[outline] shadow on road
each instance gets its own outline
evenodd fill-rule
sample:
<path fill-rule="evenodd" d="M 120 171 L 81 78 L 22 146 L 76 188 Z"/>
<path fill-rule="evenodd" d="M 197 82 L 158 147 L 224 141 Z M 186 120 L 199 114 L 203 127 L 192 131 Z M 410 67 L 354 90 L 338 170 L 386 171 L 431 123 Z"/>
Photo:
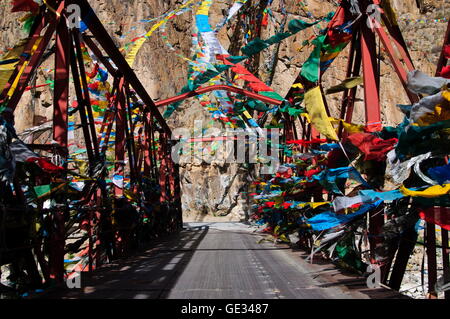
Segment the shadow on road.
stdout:
<path fill-rule="evenodd" d="M 82 272 L 81 279 L 81 289 L 69 289 L 41 295 L 41 298 L 52 299 L 152 299 L 165 298 L 192 257 L 197 247 L 209 231 L 209 226 L 192 227 L 187 230 L 183 230 L 180 234 L 157 240 L 151 248 L 133 257 L 106 265 L 90 274 Z"/>

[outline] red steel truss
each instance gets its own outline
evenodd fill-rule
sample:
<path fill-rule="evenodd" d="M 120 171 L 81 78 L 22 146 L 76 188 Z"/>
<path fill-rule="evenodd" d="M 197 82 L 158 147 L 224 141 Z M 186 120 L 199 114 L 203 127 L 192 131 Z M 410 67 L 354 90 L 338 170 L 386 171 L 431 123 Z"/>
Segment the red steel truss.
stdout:
<path fill-rule="evenodd" d="M 115 174 L 123 178 L 129 173 L 133 192 L 139 195 L 144 178 L 158 180 L 161 191 L 161 197 L 151 204 L 161 205 L 164 216 L 159 216 L 168 230 L 175 231 L 182 228 L 181 205 L 178 168 L 171 159 L 170 129 L 142 84 L 124 58 L 86 0 L 47 0 L 48 7 L 57 8 L 54 12 L 43 7 L 33 27 L 24 51 L 8 83 L 1 93 L 0 102 L 6 103 L 7 109 L 14 111 L 31 79 L 42 62 L 43 56 L 55 35 L 55 58 L 53 120 L 53 139 L 57 144 L 50 147 L 43 146 L 39 148 L 61 155 L 64 160 L 68 155 L 69 82 L 72 74 L 76 99 L 89 163 L 89 174 L 93 177 L 83 199 L 90 211 L 87 222 L 89 231 L 89 271 L 101 265 L 104 244 L 99 235 L 103 230 L 101 224 L 106 220 L 111 219 L 113 212 L 103 207 L 107 194 L 94 177 L 96 165 L 104 162 L 110 136 L 114 126 L 116 131 L 115 150 Z M 113 93 L 98 136 L 96 131 L 89 93 L 82 51 L 82 46 L 87 47 L 97 58 L 114 78 Z M 46 282 L 62 283 L 65 277 L 64 260 L 66 240 L 65 234 L 67 218 L 65 209 L 59 209 L 52 212 L 52 227 L 49 239 L 48 263 L 44 258 L 39 258 Z M 131 102 L 137 95 L 143 102 L 142 110 L 144 121 L 145 141 L 139 140 L 138 146 L 134 141 L 134 128 L 131 119 Z M 82 34 L 78 28 L 69 29 L 66 23 L 66 7 L 71 4 L 79 4 L 82 14 L 81 19 L 87 26 L 89 31 Z M 117 198 L 123 198 L 123 188 L 116 186 L 114 192 Z M 17 85 L 11 96 L 7 95 L 19 75 Z M 121 245 L 126 245 L 126 238 L 117 238 Z M 4 117 L 12 121 L 11 113 L 4 113 Z M 18 197 L 21 188 L 18 184 L 16 190 Z M 36 51 L 30 54 L 37 43 Z M 125 165 L 126 155 L 128 160 Z"/>

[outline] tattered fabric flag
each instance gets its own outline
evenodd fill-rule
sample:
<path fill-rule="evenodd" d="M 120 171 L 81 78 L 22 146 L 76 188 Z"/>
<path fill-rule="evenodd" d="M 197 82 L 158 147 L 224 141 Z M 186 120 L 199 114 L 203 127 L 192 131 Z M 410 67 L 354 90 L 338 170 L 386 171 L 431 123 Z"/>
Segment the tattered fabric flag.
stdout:
<path fill-rule="evenodd" d="M 20 140 L 16 140 L 10 144 L 10 149 L 11 151 L 14 155 L 14 160 L 17 162 L 26 162 L 29 158 L 38 157 L 39 157 L 39 155 L 35 153 L 28 148 L 25 143 L 24 143 Z"/>
<path fill-rule="evenodd" d="M 386 158 L 386 153 L 393 149 L 398 140 L 394 138 L 388 140 L 384 140 L 377 137 L 369 133 L 357 133 L 351 135 L 347 137 L 347 140 L 351 142 L 355 146 L 363 153 L 365 154 L 365 160 L 371 160 L 384 161 Z"/>
<path fill-rule="evenodd" d="M 403 194 L 407 196 L 420 197 L 430 198 L 442 196 L 448 194 L 450 191 L 450 184 L 446 184 L 442 185 L 438 185 L 432 186 L 421 191 L 414 191 L 403 186 L 401 186 L 400 190 Z"/>
<path fill-rule="evenodd" d="M 412 71 L 408 72 L 407 79 L 407 86 L 410 91 L 416 94 L 423 94 L 432 95 L 438 93 L 445 84 L 450 83 L 450 79 L 446 79 L 442 77 L 431 77 L 426 74 L 422 72 L 417 70 Z"/>
<path fill-rule="evenodd" d="M 399 135 L 399 141 L 397 146 L 395 149 L 397 156 L 415 155 L 427 152 L 431 150 L 433 145 L 434 140 L 432 137 L 436 131 L 444 129 L 450 128 L 450 120 L 440 122 L 431 124 L 432 125 L 421 127 L 423 126 L 408 126 L 407 129 L 402 130 Z M 443 142 L 440 139 L 439 142 Z"/>
<path fill-rule="evenodd" d="M 442 91 L 437 93 L 423 98 L 417 103 L 412 106 L 410 113 L 410 122 L 412 123 L 416 122 L 423 117 L 428 113 L 434 111 L 435 107 L 439 104 L 445 101 Z M 419 126 L 425 126 L 431 123 L 423 123 Z"/>
<path fill-rule="evenodd" d="M 374 203 L 368 204 L 361 207 L 355 212 L 350 214 L 337 214 L 333 212 L 329 211 L 319 214 L 307 220 L 307 224 L 309 224 L 313 230 L 317 231 L 321 231 L 329 229 L 346 224 L 353 220 L 357 217 L 366 213 L 372 209 L 380 205 L 384 201 L 380 200 Z"/>
<path fill-rule="evenodd" d="M 288 108 L 288 114 L 291 116 L 296 117 L 301 114 L 305 112 L 305 110 L 303 109 L 292 108 Z"/>
<path fill-rule="evenodd" d="M 53 184 L 34 186 L 33 189 L 34 191 L 37 199 L 41 199 L 50 195 L 56 192 L 61 189 L 69 183 L 60 183 L 58 184 Z"/>
<path fill-rule="evenodd" d="M 34 15 L 36 14 L 30 13 L 19 19 L 19 22 L 23 22 L 23 24 L 22 28 L 25 33 L 29 34 L 36 17 L 38 16 Z"/>
<path fill-rule="evenodd" d="M 445 45 L 444 50 L 444 55 L 446 59 L 450 59 L 450 44 L 446 44 L 448 45 Z"/>
<path fill-rule="evenodd" d="M 334 119 L 332 120 L 342 123 L 343 127 L 346 132 L 351 134 L 364 132 L 365 128 L 365 126 L 351 123 L 348 123 L 341 119 Z"/>
<path fill-rule="evenodd" d="M 432 179 L 437 181 L 439 184 L 443 184 L 447 182 L 450 182 L 450 164 L 446 164 L 448 165 L 435 167 L 428 169 L 428 173 Z"/>
<path fill-rule="evenodd" d="M 13 0 L 12 4 L 13 6 L 11 12 L 23 12 L 21 11 L 37 13 L 39 10 L 39 4 L 32 0 Z"/>
<path fill-rule="evenodd" d="M 328 139 L 335 140 L 339 140 L 335 130 L 332 125 L 328 117 L 323 100 L 322 94 L 319 86 L 318 86 L 310 90 L 305 93 L 305 104 L 306 108 L 311 120 L 312 125 L 322 134 L 326 136 Z"/>
<path fill-rule="evenodd" d="M 290 21 L 288 25 L 289 32 L 282 32 L 278 33 L 266 40 L 264 40 L 257 38 L 251 41 L 245 46 L 241 50 L 245 55 L 250 56 L 256 54 L 269 47 L 270 45 L 278 43 L 287 38 L 294 35 L 299 32 L 304 30 L 322 21 L 322 19 L 312 23 L 309 23 L 299 19 L 295 19 Z"/>
<path fill-rule="evenodd" d="M 303 64 L 301 72 L 301 76 L 302 76 L 309 81 L 314 83 L 319 81 L 320 73 L 320 60 L 322 47 L 326 38 L 326 35 L 322 35 L 314 39 L 312 43 L 315 45 L 314 49 L 307 61 Z"/>
<path fill-rule="evenodd" d="M 441 71 L 440 74 L 441 77 L 448 79 L 450 79 L 450 66 L 444 66 Z"/>
<path fill-rule="evenodd" d="M 371 200 L 371 198 L 366 196 L 359 195 L 351 197 L 347 196 L 336 196 L 332 203 L 334 211 L 335 212 L 339 212 L 356 204 L 362 203 Z"/>
<path fill-rule="evenodd" d="M 369 189 L 370 187 L 358 171 L 353 167 L 339 167 L 341 168 L 328 169 L 316 175 L 313 175 L 312 178 L 314 180 L 318 180 L 320 184 L 324 186 L 325 188 L 334 192 L 338 194 L 342 194 L 337 185 L 337 179 L 352 179 L 360 183 Z"/>
<path fill-rule="evenodd" d="M 419 126 L 428 126 L 428 125 L 436 123 L 450 119 L 450 105 L 447 101 L 443 103 L 435 106 L 433 110 L 430 112 L 426 113 L 417 120 L 416 124 Z"/>
<path fill-rule="evenodd" d="M 399 191 L 400 190 L 395 190 L 383 192 L 378 192 L 374 190 L 360 190 L 359 193 L 362 196 L 370 198 L 371 200 L 375 200 L 392 201 L 405 197 L 406 196 Z"/>
<path fill-rule="evenodd" d="M 324 144 L 320 145 L 319 149 L 325 151 L 330 151 L 338 149 L 340 149 L 340 145 L 336 143 L 327 143 L 329 144 Z"/>
<path fill-rule="evenodd" d="M 317 22 L 309 23 L 299 19 L 293 19 L 295 20 L 291 20 L 288 24 L 288 30 L 292 33 L 294 34 L 306 29 L 320 22 L 321 20 L 315 21 Z"/>
<path fill-rule="evenodd" d="M 46 172 L 54 174 L 55 173 L 61 172 L 65 170 L 63 167 L 57 166 L 53 164 L 45 159 L 40 157 L 31 157 L 26 160 L 26 162 L 34 163 L 38 165 L 40 168 Z"/>
<path fill-rule="evenodd" d="M 10 148 L 11 143 L 10 142 L 15 134 L 13 127 L 8 123 L 0 116 L 0 182 L 6 182 L 11 183 L 15 175 L 16 163 L 13 153 Z"/>
<path fill-rule="evenodd" d="M 394 183 L 398 184 L 402 184 L 410 175 L 410 171 L 413 166 L 416 174 L 420 177 L 427 183 L 434 185 L 437 183 L 430 179 L 420 170 L 420 164 L 424 161 L 430 158 L 432 153 L 430 152 L 413 157 L 406 161 L 401 162 L 396 156 L 395 149 L 387 153 L 387 160 L 386 177 L 391 178 Z"/>

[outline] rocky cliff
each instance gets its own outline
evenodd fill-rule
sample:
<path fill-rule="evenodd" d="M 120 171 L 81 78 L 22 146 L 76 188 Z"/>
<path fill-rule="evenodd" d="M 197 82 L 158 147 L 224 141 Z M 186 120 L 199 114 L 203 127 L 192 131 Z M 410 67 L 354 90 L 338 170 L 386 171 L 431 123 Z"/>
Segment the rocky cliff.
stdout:
<path fill-rule="evenodd" d="M 246 196 L 251 173 L 245 166 L 219 163 L 208 165 L 200 164 L 183 164 L 181 168 L 184 213 L 188 216 L 201 218 L 205 215 L 227 215 L 234 220 L 244 217 L 247 203 Z M 396 12 L 417 69 L 433 74 L 447 24 L 435 20 L 450 17 L 450 0 L 390 0 Z M 159 32 L 155 32 L 142 48 L 133 67 L 154 100 L 161 100 L 178 94 L 186 83 L 189 65 L 169 50 Z M 146 32 L 153 25 L 140 20 L 156 17 L 182 4 L 181 0 L 98 0 L 90 2 L 110 33 L 115 39 L 118 47 L 122 47 L 136 37 Z M 303 62 L 307 59 L 312 48 L 302 46 L 303 41 L 315 34 L 312 28 L 286 40 L 276 49 L 271 48 L 251 60 L 250 69 L 281 95 L 285 95 L 299 72 Z M 323 17 L 336 8 L 336 0 L 309 0 L 298 1 L 274 0 L 270 6 L 275 18 L 267 27 L 262 27 L 260 36 L 265 39 L 277 32 L 282 24 L 296 18 L 313 21 L 310 17 Z M 224 47 L 234 54 L 238 54 L 247 33 L 252 38 L 258 35 L 254 33 L 254 24 L 260 22 L 258 15 L 270 1 L 249 0 L 243 9 L 244 15 L 238 15 L 224 28 L 220 31 L 218 37 Z M 383 115 L 383 124 L 397 124 L 402 120 L 402 116 L 395 104 L 407 104 L 407 98 L 385 52 L 381 51 L 381 96 Z M 19 132 L 27 128 L 51 120 L 53 111 L 50 106 L 51 88 L 28 91 L 16 112 L 16 127 Z M 192 11 L 177 16 L 168 23 L 166 31 L 169 42 L 186 57 L 191 56 L 192 36 L 194 20 Z M 216 122 L 212 123 L 210 116 L 197 100 L 192 99 L 183 103 L 180 109 L 167 121 L 172 128 L 181 127 L 193 128 L 194 120 L 201 120 L 209 126 L 222 127 Z M 25 36 L 17 19 L 24 15 L 19 13 L 10 14 L 8 5 L 3 5 L 0 15 L 0 50 L 9 48 L 20 38 Z M 347 62 L 347 50 L 336 59 L 325 75 L 323 85 L 326 88 L 344 81 Z M 210 18 L 213 25 L 221 21 L 228 8 L 233 4 L 233 0 L 212 1 Z M 35 81 L 39 85 L 52 77 L 50 60 L 43 65 Z M 364 106 L 360 89 L 354 117 L 354 123 L 364 123 Z M 341 94 L 327 96 L 332 115 L 338 116 Z M 253 16 L 251 22 L 245 15 Z M 48 143 L 51 136 L 44 136 Z"/>

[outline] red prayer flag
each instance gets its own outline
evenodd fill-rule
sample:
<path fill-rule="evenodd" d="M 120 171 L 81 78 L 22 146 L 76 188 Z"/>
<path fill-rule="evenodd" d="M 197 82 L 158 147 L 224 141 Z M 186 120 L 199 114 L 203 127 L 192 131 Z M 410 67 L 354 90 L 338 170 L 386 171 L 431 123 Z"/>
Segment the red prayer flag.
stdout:
<path fill-rule="evenodd" d="M 268 18 L 270 16 L 266 13 L 265 12 L 261 25 L 263 26 L 267 26 L 268 24 Z"/>
<path fill-rule="evenodd" d="M 450 66 L 445 66 L 440 73 L 440 76 L 444 78 L 450 79 Z"/>
<path fill-rule="evenodd" d="M 450 59 L 450 45 L 446 45 L 444 48 L 444 55 L 446 59 Z"/>
<path fill-rule="evenodd" d="M 13 7 L 11 11 L 12 12 L 20 12 L 24 11 L 27 12 L 31 12 L 36 13 L 39 9 L 39 5 L 35 2 L 32 0 L 13 0 L 12 3 Z"/>
<path fill-rule="evenodd" d="M 315 175 L 321 172 L 322 170 L 319 168 L 315 169 L 313 169 L 309 170 L 304 173 L 304 176 L 310 178 L 314 175 Z"/>
<path fill-rule="evenodd" d="M 284 209 L 288 209 L 292 204 L 293 203 L 284 202 L 282 205 Z"/>
<path fill-rule="evenodd" d="M 86 72 L 87 76 L 90 78 L 92 78 L 96 76 L 98 72 L 99 68 L 99 65 L 97 64 L 95 64 L 94 69 L 93 68 L 92 72 L 88 73 L 90 72 Z"/>
<path fill-rule="evenodd" d="M 324 143 L 328 141 L 325 139 L 313 139 L 309 141 L 307 140 L 293 140 L 287 141 L 287 144 L 297 144 L 305 146 L 312 144 L 315 144 Z"/>
<path fill-rule="evenodd" d="M 395 144 L 398 142 L 398 139 L 394 138 L 386 140 L 381 139 L 369 133 L 355 133 L 346 138 L 347 140 L 357 147 L 361 152 L 365 154 L 365 160 L 371 160 L 384 161 L 386 158 L 386 153 L 393 149 Z"/>
<path fill-rule="evenodd" d="M 275 203 L 276 202 L 272 201 L 270 202 L 266 202 L 266 206 L 269 207 L 273 207 Z"/>
<path fill-rule="evenodd" d="M 46 172 L 50 173 L 54 173 L 63 171 L 66 170 L 62 167 L 57 166 L 43 158 L 36 157 L 32 157 L 25 160 L 28 162 L 33 162 L 35 163 L 42 169 Z"/>
<path fill-rule="evenodd" d="M 450 231 L 450 208 L 446 207 L 431 207 L 429 208 L 424 210 L 420 212 L 420 218 L 426 221 L 426 222 L 435 224 L 441 226 L 442 228 Z"/>

